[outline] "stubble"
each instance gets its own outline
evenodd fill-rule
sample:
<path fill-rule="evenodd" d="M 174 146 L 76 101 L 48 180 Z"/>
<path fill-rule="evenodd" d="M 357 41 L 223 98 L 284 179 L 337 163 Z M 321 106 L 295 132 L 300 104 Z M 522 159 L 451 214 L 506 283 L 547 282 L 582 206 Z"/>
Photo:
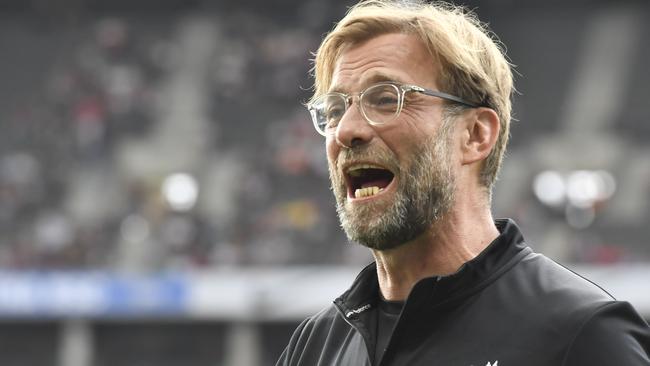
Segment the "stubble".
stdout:
<path fill-rule="evenodd" d="M 349 240 L 353 241 L 372 249 L 385 250 L 395 248 L 420 236 L 432 226 L 441 221 L 446 212 L 450 209 L 454 201 L 455 181 L 451 167 L 450 150 L 451 124 L 445 121 L 437 134 L 426 141 L 413 152 L 413 159 L 407 167 L 401 168 L 397 159 L 392 152 L 381 149 L 371 150 L 368 146 L 342 150 L 335 167 L 330 164 L 330 178 L 341 225 Z M 340 167 L 345 161 L 363 160 L 376 162 L 392 169 L 398 185 L 393 197 L 381 198 L 375 203 L 369 203 L 352 205 L 347 199 L 347 189 Z M 391 199 L 387 203 L 384 199 Z"/>

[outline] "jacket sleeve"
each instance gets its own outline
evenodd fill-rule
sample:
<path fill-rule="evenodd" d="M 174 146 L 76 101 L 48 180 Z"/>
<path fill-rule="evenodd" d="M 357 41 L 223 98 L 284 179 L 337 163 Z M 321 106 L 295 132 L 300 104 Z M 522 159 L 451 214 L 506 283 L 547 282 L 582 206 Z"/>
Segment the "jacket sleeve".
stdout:
<path fill-rule="evenodd" d="M 276 363 L 276 366 L 287 366 L 298 365 L 299 355 L 296 355 L 299 347 L 298 346 L 301 335 L 305 329 L 310 319 L 305 319 L 296 329 L 290 339 L 289 343 L 282 353 L 280 357 Z M 298 357 L 298 359 L 295 358 Z"/>
<path fill-rule="evenodd" d="M 633 366 L 650 366 L 650 328 L 628 302 L 610 302 L 597 309 L 583 325 L 573 340 L 564 359 L 563 366 L 577 366 L 581 365 L 600 366 L 616 366 L 620 365 Z"/>

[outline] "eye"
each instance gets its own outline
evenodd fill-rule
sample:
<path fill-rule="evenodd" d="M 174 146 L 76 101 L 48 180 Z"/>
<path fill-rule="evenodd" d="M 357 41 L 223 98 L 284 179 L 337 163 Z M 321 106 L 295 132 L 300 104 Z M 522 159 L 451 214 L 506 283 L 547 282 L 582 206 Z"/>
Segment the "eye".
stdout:
<path fill-rule="evenodd" d="M 330 105 L 325 112 L 325 116 L 329 124 L 330 123 L 340 120 L 345 111 L 343 107 L 339 105 Z"/>
<path fill-rule="evenodd" d="M 327 97 L 323 103 L 320 111 L 322 120 L 326 128 L 336 127 L 341 119 L 345 113 L 346 109 L 346 101 L 341 96 L 337 95 L 333 95 Z"/>
<path fill-rule="evenodd" d="M 397 105 L 398 101 L 396 96 L 389 94 L 385 94 L 387 95 L 382 95 L 376 100 L 375 104 L 378 106 Z"/>
<path fill-rule="evenodd" d="M 399 100 L 398 92 L 394 86 L 390 85 L 379 85 L 368 90 L 364 96 L 363 102 L 366 106 L 379 111 L 386 112 L 393 112 L 398 108 Z"/>
<path fill-rule="evenodd" d="M 393 106 L 398 103 L 397 95 L 389 91 L 381 91 L 383 92 L 373 93 L 367 96 L 367 102 L 370 106 L 375 107 L 380 107 Z"/>

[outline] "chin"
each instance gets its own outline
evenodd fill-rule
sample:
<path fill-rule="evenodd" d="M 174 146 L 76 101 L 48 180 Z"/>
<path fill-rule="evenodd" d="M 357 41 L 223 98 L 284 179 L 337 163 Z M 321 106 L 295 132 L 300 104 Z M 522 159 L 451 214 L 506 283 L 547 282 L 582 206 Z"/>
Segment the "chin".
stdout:
<path fill-rule="evenodd" d="M 404 232 L 399 228 L 384 224 L 381 219 L 374 219 L 373 222 L 364 221 L 363 223 L 357 223 L 355 219 L 351 222 L 346 220 L 342 225 L 345 232 L 349 240 L 357 243 L 370 249 L 377 250 L 386 250 L 396 248 L 407 242 L 401 239 L 399 232 Z"/>

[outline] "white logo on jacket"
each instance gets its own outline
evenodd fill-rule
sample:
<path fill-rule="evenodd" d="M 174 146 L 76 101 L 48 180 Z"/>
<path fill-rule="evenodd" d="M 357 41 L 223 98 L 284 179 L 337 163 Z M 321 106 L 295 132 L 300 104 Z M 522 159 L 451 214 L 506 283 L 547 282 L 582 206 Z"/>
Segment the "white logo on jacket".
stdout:
<path fill-rule="evenodd" d="M 349 311 L 345 314 L 348 318 L 352 316 L 352 315 L 359 314 L 371 308 L 371 306 L 370 304 L 366 304 L 356 309 Z M 495 365 L 487 365 L 490 366 L 497 366 Z"/>
<path fill-rule="evenodd" d="M 495 363 L 488 362 L 485 366 L 498 366 L 498 361 L 493 362 Z"/>

